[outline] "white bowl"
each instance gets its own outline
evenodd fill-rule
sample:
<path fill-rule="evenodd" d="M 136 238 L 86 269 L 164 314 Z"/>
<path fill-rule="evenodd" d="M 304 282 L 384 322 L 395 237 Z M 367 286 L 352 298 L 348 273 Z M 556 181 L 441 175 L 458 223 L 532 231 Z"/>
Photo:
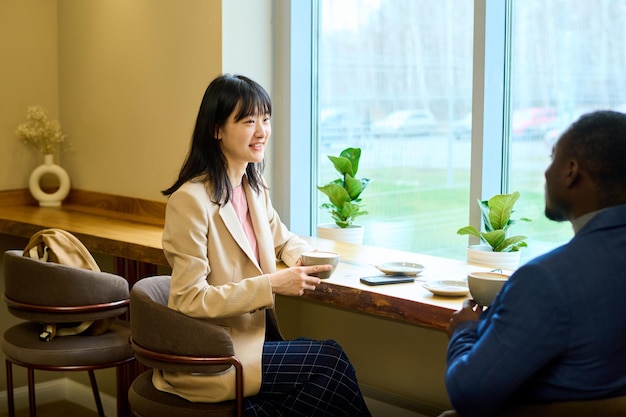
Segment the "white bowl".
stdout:
<path fill-rule="evenodd" d="M 422 272 L 424 268 L 424 266 L 420 264 L 409 262 L 385 262 L 374 266 L 382 272 L 389 275 L 416 275 Z"/>
<path fill-rule="evenodd" d="M 480 306 L 489 306 L 506 281 L 508 280 L 509 276 L 505 274 L 496 272 L 472 272 L 468 274 L 468 285 L 471 296 Z"/>

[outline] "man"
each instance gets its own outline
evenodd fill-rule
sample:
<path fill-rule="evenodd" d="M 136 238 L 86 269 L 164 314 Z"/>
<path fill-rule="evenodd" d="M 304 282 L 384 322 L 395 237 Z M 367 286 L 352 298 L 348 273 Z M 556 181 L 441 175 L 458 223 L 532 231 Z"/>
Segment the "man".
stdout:
<path fill-rule="evenodd" d="M 465 417 L 502 415 L 519 406 L 554 403 L 558 404 L 602 399 L 599 404 L 619 402 L 620 415 L 626 415 L 625 399 L 613 399 L 626 395 L 626 114 L 609 111 L 597 111 L 583 116 L 566 131 L 555 145 L 551 164 L 546 171 L 545 214 L 550 220 L 571 222 L 576 235 L 569 243 L 527 263 L 512 275 L 490 307 L 484 312 L 470 299 L 451 318 L 448 333 L 450 339 L 447 356 L 446 387 L 456 412 L 443 413 Z"/>

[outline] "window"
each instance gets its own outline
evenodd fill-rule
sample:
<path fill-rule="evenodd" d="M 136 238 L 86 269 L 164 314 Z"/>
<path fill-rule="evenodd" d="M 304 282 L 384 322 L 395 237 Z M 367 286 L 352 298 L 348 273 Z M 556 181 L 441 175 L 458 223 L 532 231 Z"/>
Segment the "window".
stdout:
<path fill-rule="evenodd" d="M 468 222 L 467 204 L 470 184 L 470 131 L 466 121 L 471 108 L 472 64 L 473 0 L 419 1 L 347 0 L 320 0 L 319 5 L 319 29 L 317 67 L 318 97 L 318 185 L 338 177 L 326 155 L 337 155 L 346 147 L 361 147 L 362 153 L 358 175 L 372 180 L 362 196 L 369 214 L 357 219 L 365 228 L 365 244 L 446 256 L 464 256 L 464 238 L 456 235 L 456 230 Z M 318 222 L 332 222 L 325 210 L 319 209 Z"/>
<path fill-rule="evenodd" d="M 323 197 L 314 187 L 336 177 L 327 155 L 335 155 L 347 146 L 358 146 L 364 150 L 358 175 L 373 179 L 362 197 L 370 213 L 358 221 L 366 226 L 365 244 L 381 246 L 465 260 L 465 236 L 456 236 L 456 229 L 467 224 L 470 213 L 476 226 L 479 222 L 476 200 L 500 192 L 521 191 L 516 214 L 534 219 L 515 226 L 517 232 L 530 236 L 526 259 L 567 241 L 572 235 L 570 223 L 554 223 L 544 218 L 544 176 L 553 144 L 563 130 L 582 113 L 599 108 L 626 110 L 623 94 L 626 77 L 626 50 L 619 45 L 626 29 L 626 3 L 622 0 L 602 0 L 598 3 L 581 0 L 440 0 L 312 0 L 313 7 L 305 2 L 292 2 L 291 8 L 308 7 L 313 27 L 311 110 L 313 115 L 312 178 L 309 183 L 292 183 L 292 189 L 311 188 L 312 225 L 330 220 L 326 212 L 318 207 Z M 309 51 L 308 46 L 291 50 Z"/>
<path fill-rule="evenodd" d="M 605 0 L 593 4 L 584 0 L 514 0 L 512 4 L 512 26 L 510 104 L 512 110 L 510 163 L 508 185 L 510 190 L 519 190 L 523 197 L 518 212 L 531 218 L 534 222 L 519 224 L 519 229 L 532 238 L 529 245 L 548 249 L 572 236 L 570 223 L 555 223 L 543 217 L 544 201 L 544 171 L 549 163 L 552 146 L 564 130 L 583 113 L 598 109 L 619 109 L 626 101 L 623 93 L 626 82 L 626 51 L 621 40 L 626 32 L 626 3 L 622 0 Z"/>

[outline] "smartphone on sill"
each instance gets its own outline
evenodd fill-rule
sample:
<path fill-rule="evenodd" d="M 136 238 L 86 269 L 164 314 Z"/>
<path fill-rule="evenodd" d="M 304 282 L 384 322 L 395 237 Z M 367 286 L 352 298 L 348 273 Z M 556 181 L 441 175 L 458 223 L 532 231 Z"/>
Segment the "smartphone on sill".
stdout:
<path fill-rule="evenodd" d="M 415 282 L 415 277 L 411 276 L 404 276 L 400 275 L 396 276 L 390 275 L 385 275 L 383 276 L 375 276 L 363 277 L 359 280 L 364 284 L 372 286 L 379 285 L 384 285 Z"/>

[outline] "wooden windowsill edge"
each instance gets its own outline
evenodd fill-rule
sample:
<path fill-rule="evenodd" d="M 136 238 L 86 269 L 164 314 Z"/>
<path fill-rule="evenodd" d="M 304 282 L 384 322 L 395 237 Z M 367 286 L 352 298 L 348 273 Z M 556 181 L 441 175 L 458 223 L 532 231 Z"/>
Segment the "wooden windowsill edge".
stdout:
<path fill-rule="evenodd" d="M 131 221 L 146 224 L 164 226 L 166 202 L 155 201 L 77 189 L 72 189 L 62 204 L 64 210 L 80 212 L 105 217 L 113 217 L 117 219 Z M 0 190 L 0 207 L 21 206 L 38 206 L 37 202 L 31 195 L 28 189 Z"/>
<path fill-rule="evenodd" d="M 65 229 L 74 234 L 92 251 L 117 257 L 155 265 L 168 266 L 161 245 L 166 203 L 81 190 L 72 190 L 60 208 L 40 208 L 28 190 L 0 190 L 0 233 L 28 238 L 43 227 L 57 227 Z M 461 301 L 432 300 L 425 298 L 410 299 L 383 289 L 361 287 L 357 284 L 334 283 L 331 279 L 320 284 L 316 291 L 305 293 L 303 298 L 309 301 L 438 330 L 444 330 L 451 315 Z M 442 276 L 448 277 L 448 265 L 454 271 L 463 270 L 463 263 L 422 255 L 381 248 L 349 244 L 311 237 L 304 237 L 310 244 L 318 249 L 335 251 L 342 254 L 342 263 L 365 265 L 378 257 L 393 259 L 405 259 L 433 266 L 425 271 L 438 270 L 437 265 L 443 265 Z M 416 286 L 413 291 L 426 291 Z"/>

